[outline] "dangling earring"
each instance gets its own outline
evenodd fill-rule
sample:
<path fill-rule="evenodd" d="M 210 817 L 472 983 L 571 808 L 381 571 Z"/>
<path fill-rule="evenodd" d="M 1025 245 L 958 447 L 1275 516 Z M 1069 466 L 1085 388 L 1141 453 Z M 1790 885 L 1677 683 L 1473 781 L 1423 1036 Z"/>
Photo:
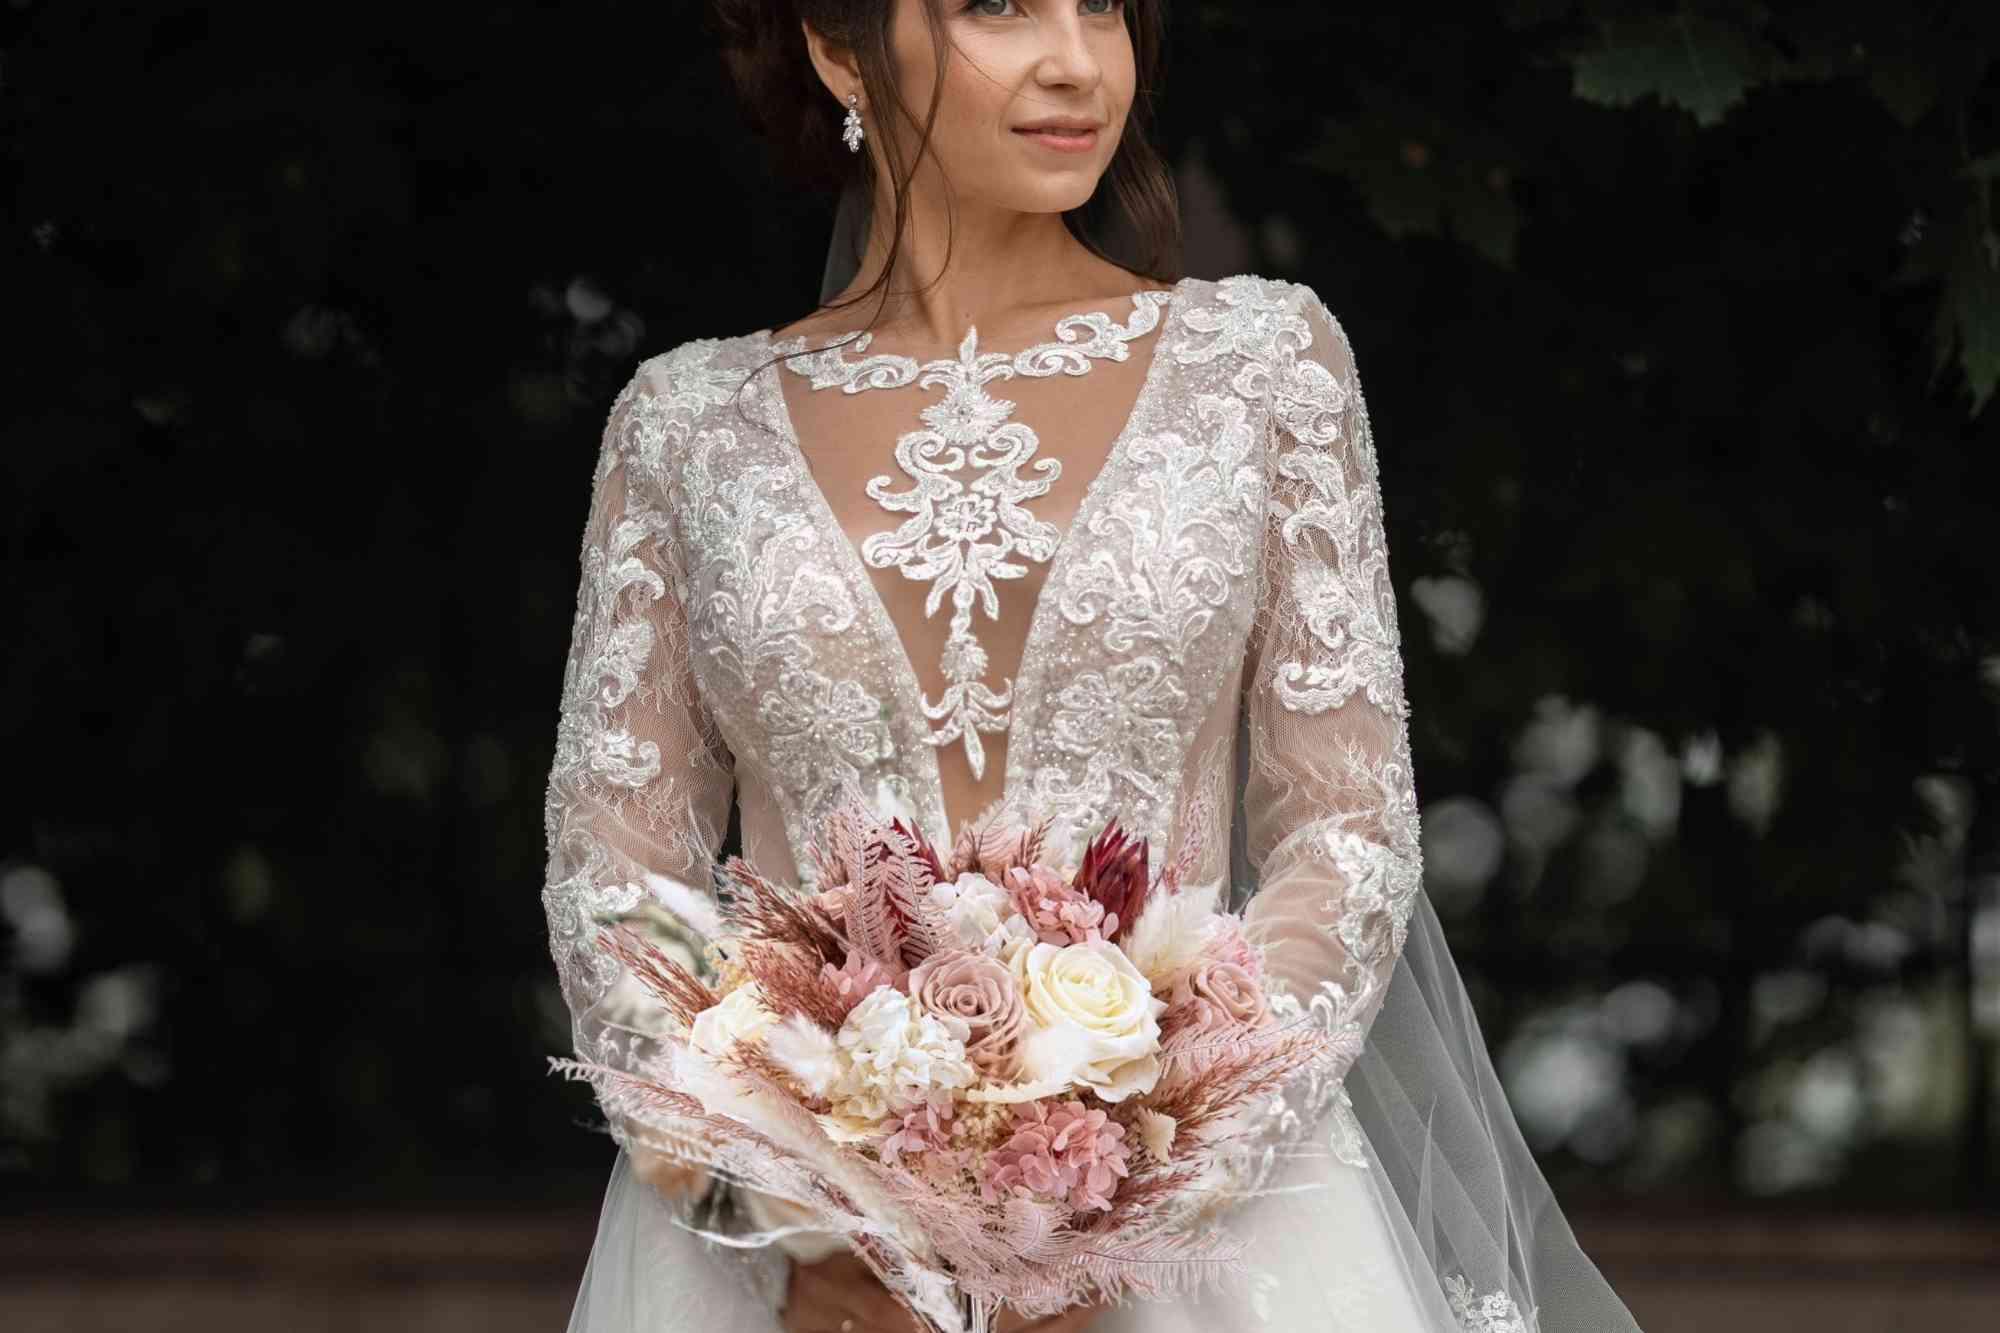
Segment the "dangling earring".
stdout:
<path fill-rule="evenodd" d="M 848 108 L 842 130 L 842 137 L 851 152 L 859 152 L 864 134 L 862 122 L 858 109 L 859 93 L 850 93 L 847 99 Z"/>

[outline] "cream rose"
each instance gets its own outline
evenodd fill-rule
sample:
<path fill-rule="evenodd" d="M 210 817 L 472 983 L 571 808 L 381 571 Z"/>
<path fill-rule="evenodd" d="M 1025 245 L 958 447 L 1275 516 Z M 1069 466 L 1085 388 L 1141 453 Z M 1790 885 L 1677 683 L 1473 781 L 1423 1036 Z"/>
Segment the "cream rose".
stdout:
<path fill-rule="evenodd" d="M 697 1015 L 691 1029 L 690 1045 L 711 1056 L 723 1056 L 734 1042 L 758 1037 L 776 1020 L 776 1016 L 763 1006 L 755 985 L 746 983 L 730 991 L 720 1002 Z"/>
<path fill-rule="evenodd" d="M 1029 1023 L 1019 1046 L 1023 1077 L 1042 1087 L 1054 1083 L 1087 1086 L 1108 1102 L 1151 1091 L 1160 1077 L 1158 1017 L 1166 1005 L 1153 996 L 1148 981 L 1116 945 L 1100 939 L 1059 946 L 1041 942 L 1016 954 L 1012 968 Z"/>

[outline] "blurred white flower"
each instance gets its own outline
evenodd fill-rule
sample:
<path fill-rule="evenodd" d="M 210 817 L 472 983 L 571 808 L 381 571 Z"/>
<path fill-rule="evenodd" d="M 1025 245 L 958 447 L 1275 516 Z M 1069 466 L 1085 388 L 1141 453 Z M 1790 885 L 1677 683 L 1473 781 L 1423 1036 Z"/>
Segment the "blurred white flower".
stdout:
<path fill-rule="evenodd" d="M 63 967 L 70 955 L 75 934 L 55 876 L 39 866 L 25 865 L 12 868 L 0 877 L 0 914 L 14 930 L 13 962 L 24 973 L 51 973 Z"/>
<path fill-rule="evenodd" d="M 1701 787 L 1710 786 L 1721 779 L 1723 768 L 1723 749 L 1718 735 L 1712 729 L 1686 738 L 1683 745 L 1681 760 L 1683 776 L 1690 785 Z"/>
<path fill-rule="evenodd" d="M 1410 586 L 1413 599 L 1428 618 L 1434 646 L 1441 652 L 1450 655 L 1462 655 L 1471 648 L 1483 624 L 1483 595 L 1480 587 L 1469 579 L 1456 575 L 1415 577 Z"/>
<path fill-rule="evenodd" d="M 1640 726 L 1628 726 L 1623 733 L 1618 756 L 1620 774 L 1619 807 L 1638 822 L 1652 839 L 1659 840 L 1672 834 L 1677 824 L 1681 806 L 1682 768 L 1659 735 Z"/>
<path fill-rule="evenodd" d="M 1595 705 L 1572 705 L 1565 695 L 1546 695 L 1536 701 L 1534 718 L 1524 727 L 1516 743 L 1514 754 L 1516 764 L 1563 786 L 1573 786 L 1595 766 L 1600 752 L 1600 716 Z"/>
<path fill-rule="evenodd" d="M 1736 816 L 1760 835 L 1765 832 L 1780 802 L 1783 771 L 1783 746 L 1775 734 L 1765 731 L 1733 758 L 1729 766 L 1727 796 L 1729 807 Z"/>

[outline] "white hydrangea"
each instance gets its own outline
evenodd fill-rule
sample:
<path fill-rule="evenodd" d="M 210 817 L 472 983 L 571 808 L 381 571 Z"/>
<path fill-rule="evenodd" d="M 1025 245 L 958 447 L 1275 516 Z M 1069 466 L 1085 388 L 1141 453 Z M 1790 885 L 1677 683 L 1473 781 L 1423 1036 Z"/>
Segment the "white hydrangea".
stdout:
<path fill-rule="evenodd" d="M 836 1117 L 848 1122 L 878 1122 L 919 1105 L 931 1092 L 962 1089 L 975 1082 L 977 1074 L 965 1055 L 964 1040 L 968 1030 L 962 1020 L 930 1014 L 915 1007 L 906 994 L 886 986 L 872 991 L 849 1015 L 835 1039 L 846 1059 L 828 1094 Z"/>
<path fill-rule="evenodd" d="M 1035 942 L 1034 932 L 1016 909 L 1006 889 L 978 872 L 966 871 L 953 881 L 936 883 L 928 892 L 932 905 L 948 917 L 963 948 L 1010 961 L 1015 950 Z"/>

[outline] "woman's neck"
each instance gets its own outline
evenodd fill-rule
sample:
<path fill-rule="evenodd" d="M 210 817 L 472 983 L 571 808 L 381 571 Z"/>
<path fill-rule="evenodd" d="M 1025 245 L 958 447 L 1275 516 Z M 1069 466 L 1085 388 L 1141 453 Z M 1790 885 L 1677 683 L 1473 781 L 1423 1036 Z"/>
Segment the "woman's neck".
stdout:
<path fill-rule="evenodd" d="M 853 307 L 829 312 L 827 322 L 840 331 L 872 327 L 879 343 L 928 348 L 955 348 L 968 325 L 979 326 L 984 341 L 1014 341 L 1024 327 L 1093 301 L 1112 301 L 1153 284 L 1092 253 L 1067 230 L 1060 213 L 1027 213 L 1013 209 L 964 207 L 957 216 L 947 263 L 946 224 L 939 210 L 912 197 L 912 212 L 886 291 Z M 867 291 L 889 261 L 890 206 L 878 198 L 866 248 L 854 277 L 832 305 Z"/>

